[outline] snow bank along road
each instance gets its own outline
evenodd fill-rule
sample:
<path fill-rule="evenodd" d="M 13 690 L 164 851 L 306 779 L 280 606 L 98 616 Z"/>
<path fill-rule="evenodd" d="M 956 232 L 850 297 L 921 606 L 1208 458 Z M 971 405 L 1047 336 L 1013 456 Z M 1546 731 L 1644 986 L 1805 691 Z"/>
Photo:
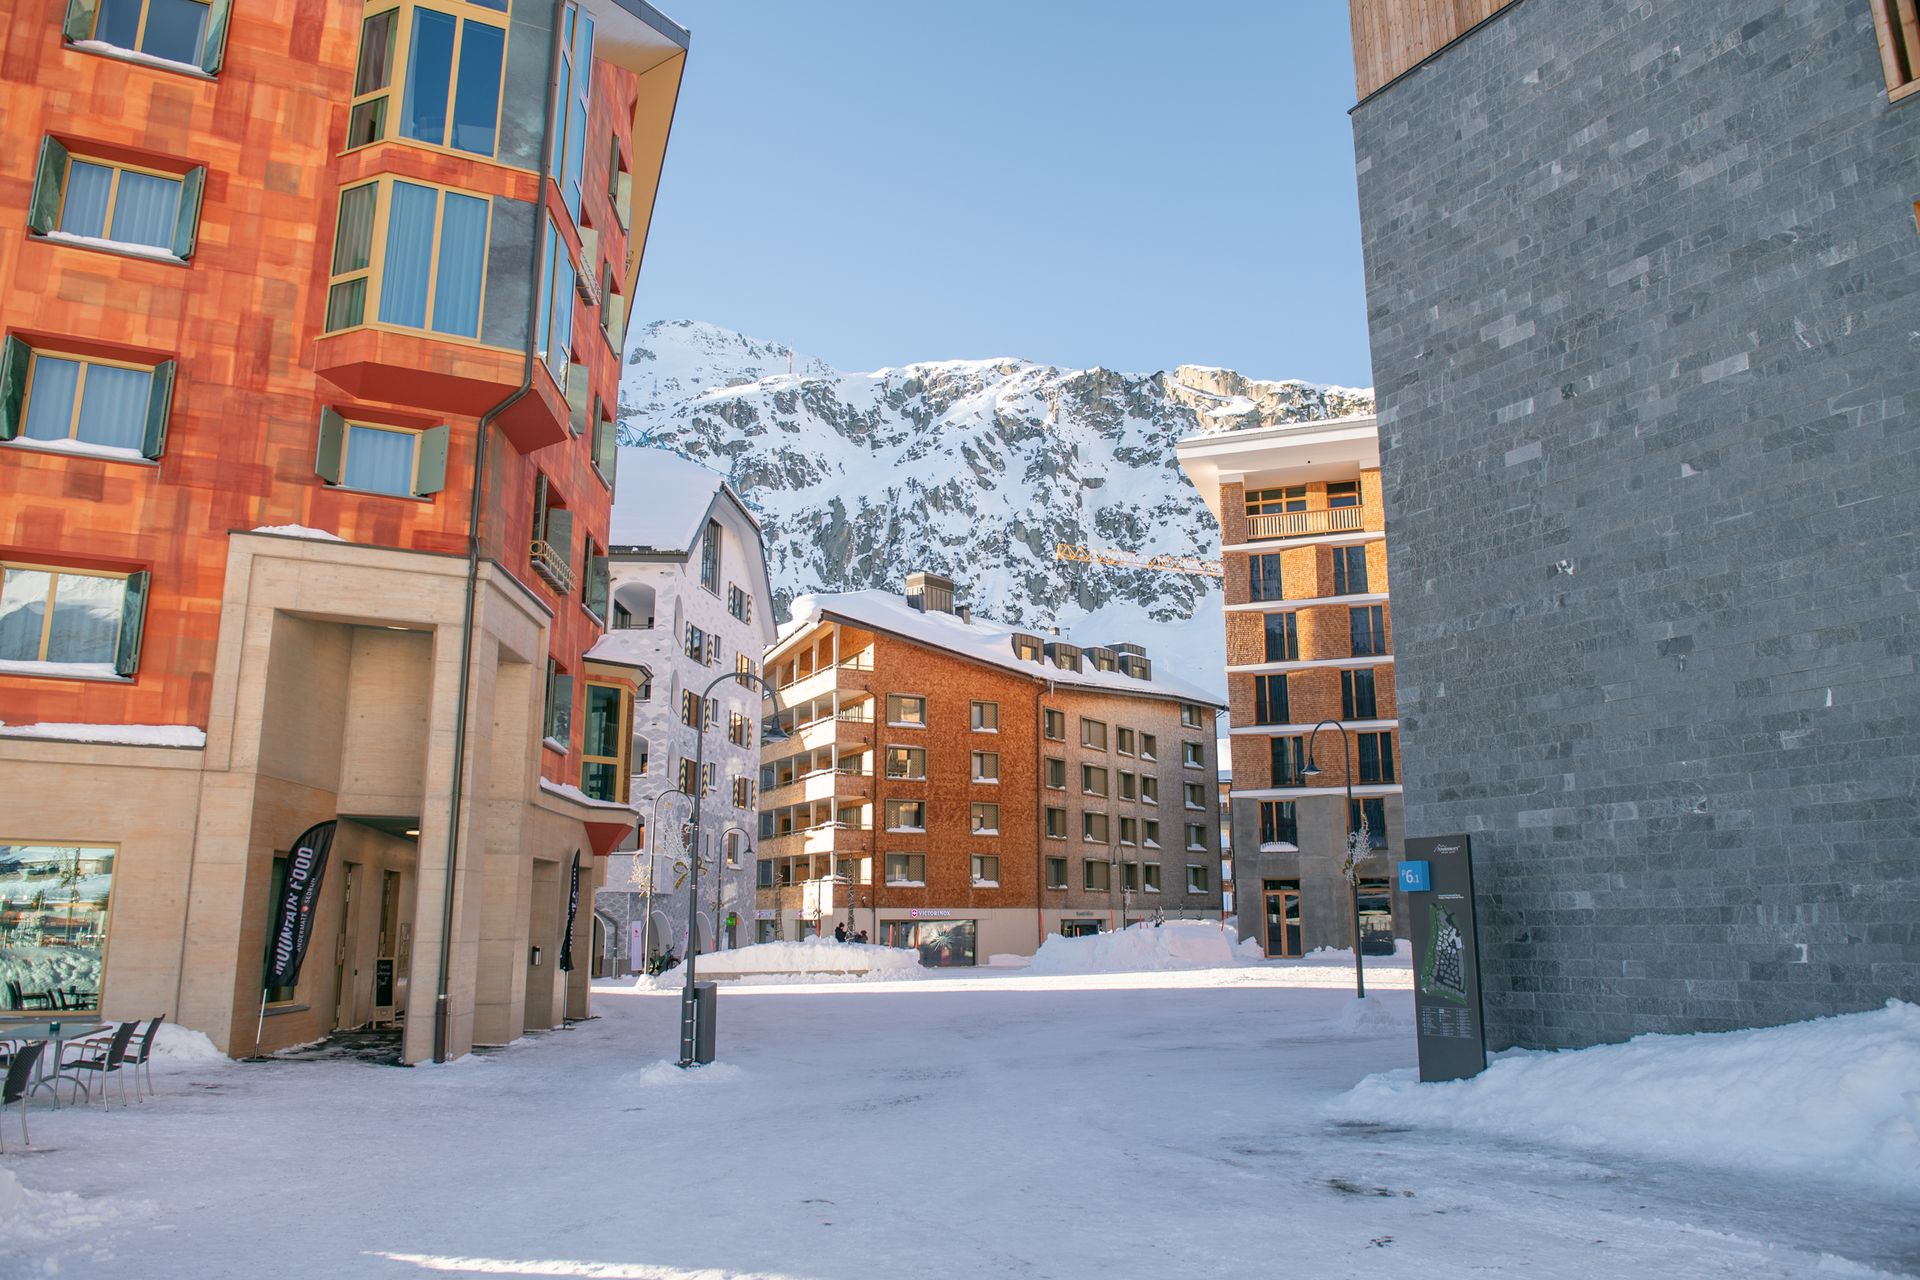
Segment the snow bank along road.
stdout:
<path fill-rule="evenodd" d="M 154 1100 L 125 1109 L 34 1113 L 35 1150 L 0 1155 L 0 1276 L 187 1277 L 534 1276 L 623 1280 L 964 1276 L 1011 1277 L 1539 1277 L 1858 1276 L 1920 1269 L 1920 1220 L 1909 1201 L 1818 1181 L 1572 1152 L 1434 1129 L 1334 1122 L 1325 1107 L 1367 1073 L 1409 1064 L 1408 1014 L 1407 972 L 1375 972 L 1367 1017 L 1354 1017 L 1344 967 L 1306 963 L 1180 973 L 1042 977 L 1007 971 L 916 981 L 723 989 L 719 1066 L 688 1074 L 664 1065 L 677 1033 L 677 997 L 601 986 L 596 1021 L 441 1068 L 404 1070 L 352 1062 L 172 1063 Z"/>

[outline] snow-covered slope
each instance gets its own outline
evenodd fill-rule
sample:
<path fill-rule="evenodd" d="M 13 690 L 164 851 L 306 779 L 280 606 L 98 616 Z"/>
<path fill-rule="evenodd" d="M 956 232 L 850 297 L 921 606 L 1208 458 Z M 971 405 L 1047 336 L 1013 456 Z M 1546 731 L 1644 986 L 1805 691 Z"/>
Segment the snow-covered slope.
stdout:
<path fill-rule="evenodd" d="M 1055 625 L 1085 644 L 1135 639 L 1167 673 L 1220 692 L 1223 643 L 1218 580 L 1169 572 L 1055 561 L 1061 542 L 1142 556 L 1213 557 L 1218 528 L 1175 460 L 1175 441 L 1197 431 L 1244 429 L 1371 410 L 1371 391 L 1249 379 L 1229 370 L 1194 365 L 1148 374 L 1066 369 L 1014 358 L 925 362 L 867 373 L 845 373 L 785 347 L 694 321 L 659 321 L 633 334 L 622 391 L 621 441 L 665 446 L 721 471 L 764 519 L 777 602 L 808 592 L 898 587 L 917 568 L 947 573 L 979 614 L 1026 627 Z"/>

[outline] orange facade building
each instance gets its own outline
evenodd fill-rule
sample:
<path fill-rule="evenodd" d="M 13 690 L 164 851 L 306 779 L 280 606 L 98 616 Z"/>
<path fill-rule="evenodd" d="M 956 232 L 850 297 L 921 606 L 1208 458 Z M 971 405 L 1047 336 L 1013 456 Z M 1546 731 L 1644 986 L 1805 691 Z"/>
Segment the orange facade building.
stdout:
<path fill-rule="evenodd" d="M 627 731 L 582 720 L 584 655 L 604 629 L 615 416 L 625 328 L 687 47 L 687 33 L 640 0 L 448 0 L 339 6 L 276 0 L 27 0 L 8 17 L 0 77 L 12 145 L 0 158 L 0 722 L 0 953 L 17 955 L 4 1003 L 93 1003 L 110 1017 L 168 1012 L 238 1054 L 372 1021 L 401 1024 L 406 1059 L 454 1055 L 584 1007 L 584 973 L 556 971 L 567 875 L 576 848 L 586 869 L 632 824 L 622 796 L 580 792 L 583 734 Z M 309 961 L 297 988 L 261 993 L 261 956 L 289 841 L 324 818 L 341 819 Z M 86 944 L 67 949 L 39 923 L 47 876 L 63 862 L 89 865 Z"/>

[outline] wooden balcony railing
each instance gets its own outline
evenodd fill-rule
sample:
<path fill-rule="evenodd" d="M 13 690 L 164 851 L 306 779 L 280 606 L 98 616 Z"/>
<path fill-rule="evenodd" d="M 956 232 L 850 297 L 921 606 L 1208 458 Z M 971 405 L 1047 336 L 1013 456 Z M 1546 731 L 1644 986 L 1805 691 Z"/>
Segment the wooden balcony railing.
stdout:
<path fill-rule="evenodd" d="M 1275 539 L 1360 530 L 1362 526 L 1362 509 L 1356 506 L 1348 507 L 1247 516 L 1249 538 L 1256 540 Z"/>

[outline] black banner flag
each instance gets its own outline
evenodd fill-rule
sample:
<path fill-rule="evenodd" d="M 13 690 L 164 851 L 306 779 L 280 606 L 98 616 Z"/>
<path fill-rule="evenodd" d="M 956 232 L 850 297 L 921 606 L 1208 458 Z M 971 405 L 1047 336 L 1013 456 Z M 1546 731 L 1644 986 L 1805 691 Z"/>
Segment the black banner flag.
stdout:
<path fill-rule="evenodd" d="M 310 827 L 298 838 L 288 859 L 285 885 L 279 902 L 272 935 L 271 959 L 266 980 L 267 987 L 291 987 L 296 984 L 311 935 L 325 866 L 336 827 L 334 819 Z"/>
<path fill-rule="evenodd" d="M 563 936 L 558 964 L 561 972 L 569 972 L 574 968 L 572 955 L 573 935 L 579 900 L 580 876 L 580 851 L 576 850 L 572 862 L 565 932 Z"/>

